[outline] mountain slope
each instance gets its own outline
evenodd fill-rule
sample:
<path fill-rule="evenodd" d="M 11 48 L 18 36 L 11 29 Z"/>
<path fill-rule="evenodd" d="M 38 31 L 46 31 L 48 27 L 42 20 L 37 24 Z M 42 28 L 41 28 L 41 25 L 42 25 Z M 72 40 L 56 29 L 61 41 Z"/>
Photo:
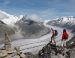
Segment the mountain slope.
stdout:
<path fill-rule="evenodd" d="M 1 34 L 1 33 L 5 33 L 5 32 L 9 34 L 10 35 L 15 33 L 14 29 L 13 29 L 4 23 L 5 22 L 0 21 L 0 36 Z"/>
<path fill-rule="evenodd" d="M 24 38 L 37 38 L 46 34 L 49 32 L 48 28 L 47 28 L 40 22 L 36 22 L 29 18 L 24 17 L 15 24 L 20 27 L 18 28 L 21 29 L 21 33 L 26 37 Z"/>

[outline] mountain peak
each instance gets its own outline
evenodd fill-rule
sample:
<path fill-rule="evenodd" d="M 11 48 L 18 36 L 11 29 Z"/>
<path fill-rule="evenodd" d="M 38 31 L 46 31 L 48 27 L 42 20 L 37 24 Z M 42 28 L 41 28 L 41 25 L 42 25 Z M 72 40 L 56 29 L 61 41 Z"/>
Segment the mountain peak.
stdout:
<path fill-rule="evenodd" d="M 64 17 L 63 17 L 56 19 L 60 22 L 66 23 L 69 22 L 75 23 L 75 17 L 71 16 L 66 16 Z"/>
<path fill-rule="evenodd" d="M 20 17 L 12 15 L 11 15 L 1 10 L 0 11 L 0 20 L 2 21 L 6 24 L 11 25 L 15 25 L 13 24 L 17 22 L 16 21 L 20 20 L 22 17 L 23 16 L 18 16 Z"/>

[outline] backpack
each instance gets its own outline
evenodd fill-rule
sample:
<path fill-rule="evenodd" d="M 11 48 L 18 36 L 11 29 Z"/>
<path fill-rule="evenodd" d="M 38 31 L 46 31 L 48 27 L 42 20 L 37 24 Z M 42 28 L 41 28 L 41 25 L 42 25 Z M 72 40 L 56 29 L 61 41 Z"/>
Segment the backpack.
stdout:
<path fill-rule="evenodd" d="M 58 31 L 56 29 L 55 31 L 55 36 L 59 35 L 58 34 Z"/>

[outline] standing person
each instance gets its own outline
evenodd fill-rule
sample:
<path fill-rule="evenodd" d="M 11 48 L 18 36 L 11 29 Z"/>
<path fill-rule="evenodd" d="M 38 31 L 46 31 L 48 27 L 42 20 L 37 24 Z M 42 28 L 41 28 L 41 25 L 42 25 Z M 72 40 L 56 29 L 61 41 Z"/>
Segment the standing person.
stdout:
<path fill-rule="evenodd" d="M 52 43 L 52 39 L 54 38 L 54 31 L 52 27 L 51 29 L 51 33 L 52 33 L 51 37 L 51 41 Z"/>
<path fill-rule="evenodd" d="M 69 35 L 67 31 L 65 30 L 67 29 L 63 29 L 62 40 L 61 38 L 62 43 L 62 47 L 66 47 L 66 40 L 68 39 Z"/>
<path fill-rule="evenodd" d="M 53 30 L 51 27 L 52 36 L 51 37 L 51 43 L 56 45 L 56 43 L 55 39 L 58 34 L 57 30 Z"/>
<path fill-rule="evenodd" d="M 58 34 L 57 30 L 53 30 L 51 27 L 52 34 L 51 39 L 51 44 L 52 48 L 55 52 L 55 55 L 57 55 L 57 52 L 56 43 L 55 39 Z"/>

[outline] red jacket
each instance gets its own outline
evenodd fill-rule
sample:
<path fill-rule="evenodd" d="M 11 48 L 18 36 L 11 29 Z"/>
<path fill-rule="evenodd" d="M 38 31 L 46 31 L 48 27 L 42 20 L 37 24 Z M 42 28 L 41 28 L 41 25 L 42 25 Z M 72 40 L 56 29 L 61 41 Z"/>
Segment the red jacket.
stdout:
<path fill-rule="evenodd" d="M 67 40 L 68 38 L 68 33 L 66 32 L 64 32 L 62 36 L 62 40 Z"/>

